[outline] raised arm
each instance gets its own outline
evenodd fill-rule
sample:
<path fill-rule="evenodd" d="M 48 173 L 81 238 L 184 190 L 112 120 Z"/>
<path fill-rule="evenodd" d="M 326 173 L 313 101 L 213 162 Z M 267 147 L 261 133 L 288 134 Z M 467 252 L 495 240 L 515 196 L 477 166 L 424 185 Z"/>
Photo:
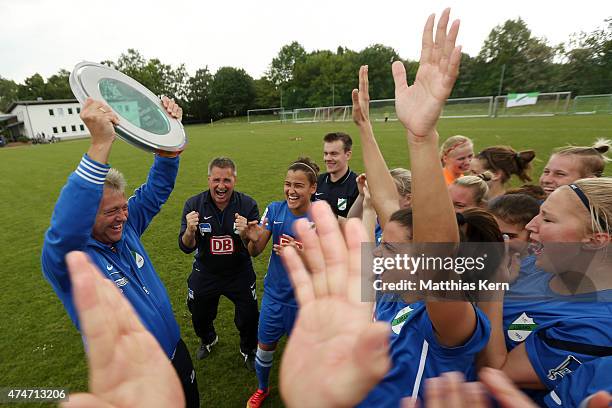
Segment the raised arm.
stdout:
<path fill-rule="evenodd" d="M 368 66 L 361 66 L 359 73 L 359 90 L 354 89 L 352 93 L 353 109 L 353 119 L 359 130 L 361 139 L 363 159 L 367 176 L 370 181 L 369 186 L 373 206 L 378 216 L 380 225 L 383 229 L 393 213 L 399 209 L 399 195 L 394 182 L 380 150 L 375 139 L 369 117 L 369 99 Z"/>
<path fill-rule="evenodd" d="M 75 311 L 70 292 L 71 287 L 64 256 L 71 251 L 84 249 L 91 235 L 99 205 L 102 198 L 105 179 L 110 167 L 107 163 L 115 136 L 113 125 L 118 123 L 118 117 L 112 112 L 110 107 L 100 102 L 89 99 L 83 105 L 81 116 L 91 135 L 91 143 L 87 153 L 83 157 L 77 168 L 69 177 L 67 182 L 61 191 L 53 212 L 49 228 L 45 234 L 41 259 L 43 273 L 50 283 L 64 304 L 73 322 L 78 326 Z"/>
<path fill-rule="evenodd" d="M 414 242 L 427 243 L 459 243 L 459 233 L 454 210 L 444 179 L 441 164 L 438 157 L 438 135 L 436 129 L 437 122 L 457 77 L 461 53 L 459 47 L 455 47 L 459 26 L 459 20 L 454 21 L 447 33 L 450 9 L 445 9 L 438 23 L 434 40 L 433 33 L 435 15 L 429 16 L 423 32 L 421 58 L 415 81 L 411 86 L 407 85 L 405 68 L 402 62 L 394 62 L 392 67 L 395 84 L 395 99 L 397 116 L 407 130 L 407 137 L 410 150 L 412 177 L 412 207 L 414 212 L 413 229 Z M 471 336 L 476 326 L 476 315 L 472 305 L 468 302 L 443 302 L 427 301 L 427 310 L 440 343 L 446 346 L 455 346 L 465 343 Z M 432 229 L 432 220 L 436 221 Z"/>

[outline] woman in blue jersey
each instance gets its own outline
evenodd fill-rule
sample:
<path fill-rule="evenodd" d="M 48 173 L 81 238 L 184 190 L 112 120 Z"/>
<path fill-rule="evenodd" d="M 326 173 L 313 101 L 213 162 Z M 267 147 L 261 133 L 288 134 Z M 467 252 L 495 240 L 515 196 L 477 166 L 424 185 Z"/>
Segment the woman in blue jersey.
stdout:
<path fill-rule="evenodd" d="M 383 230 L 383 256 L 399 244 L 410 243 L 458 243 L 460 234 L 456 216 L 448 194 L 441 164 L 437 157 L 438 134 L 435 129 L 436 123 L 456 77 L 460 55 L 454 45 L 459 23 L 454 23 L 446 35 L 450 10 L 445 10 L 439 22 L 434 46 L 433 34 L 433 16 L 429 18 L 425 30 L 422 57 L 415 83 L 410 88 L 406 83 L 406 73 L 402 64 L 397 62 L 392 66 L 396 85 L 396 109 L 400 120 L 406 129 L 410 152 L 412 176 L 412 215 L 408 209 L 400 210 L 396 191 L 375 141 L 368 115 L 368 99 L 367 66 L 360 69 L 360 90 L 353 93 L 353 117 L 360 130 L 364 159 L 371 197 Z M 369 395 L 361 402 L 361 406 L 398 406 L 402 398 L 409 396 L 423 398 L 423 380 L 450 371 L 461 371 L 469 378 L 474 378 L 476 354 L 485 346 L 489 336 L 489 324 L 485 315 L 468 301 L 421 301 L 403 292 L 400 299 L 385 295 L 377 302 L 375 315 L 377 320 L 391 323 L 390 349 L 392 367 L 385 377 Z M 473 210 L 474 214 L 462 217 L 460 223 L 469 237 L 478 236 L 480 240 L 500 242 L 502 238 L 494 218 L 481 210 Z M 385 271 L 382 280 L 389 279 L 389 271 Z M 492 264 L 489 269 L 495 269 L 498 265 Z"/>
<path fill-rule="evenodd" d="M 548 390 L 554 389 L 564 377 L 574 372 L 583 364 L 601 357 L 612 355 L 612 279 L 612 261 L 610 249 L 612 212 L 612 178 L 601 177 L 582 179 L 554 190 L 541 206 L 539 214 L 526 226 L 532 243 L 536 248 L 536 261 L 532 265 L 533 270 L 515 283 L 520 285 L 520 297 L 512 297 L 512 291 L 505 296 L 503 310 L 500 304 L 481 305 L 489 309 L 488 314 L 500 316 L 492 320 L 492 341 L 487 348 L 484 361 L 489 366 L 500 368 L 520 387 L 542 391 L 531 393 L 537 400 Z"/>
<path fill-rule="evenodd" d="M 247 402 L 247 407 L 257 408 L 269 394 L 268 380 L 277 343 L 283 335 L 290 334 L 297 314 L 297 306 L 290 280 L 280 258 L 282 248 L 288 246 L 301 247 L 301 243 L 294 239 L 293 224 L 296 220 L 306 217 L 311 205 L 311 197 L 316 192 L 319 167 L 308 158 L 300 158 L 289 166 L 284 183 L 285 200 L 271 203 L 266 209 L 262 217 L 262 225 L 249 224 L 247 234 L 250 240 L 248 249 L 251 256 L 257 256 L 262 252 L 272 237 L 273 249 L 271 254 L 267 273 L 264 279 L 264 293 L 261 305 L 258 333 L 258 345 L 255 362 L 255 367 L 259 385 L 257 390 Z"/>

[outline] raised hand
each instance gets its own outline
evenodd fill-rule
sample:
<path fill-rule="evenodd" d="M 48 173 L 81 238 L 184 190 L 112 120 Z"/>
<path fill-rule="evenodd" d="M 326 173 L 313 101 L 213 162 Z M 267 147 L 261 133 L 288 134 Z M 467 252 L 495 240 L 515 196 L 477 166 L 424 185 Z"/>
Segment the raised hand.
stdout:
<path fill-rule="evenodd" d="M 367 178 L 365 173 L 363 173 L 358 176 L 356 180 L 358 189 L 360 195 L 363 195 L 364 199 L 364 204 L 366 201 L 370 204 L 371 197 L 368 186 L 367 182 Z"/>
<path fill-rule="evenodd" d="M 390 359 L 388 354 L 389 324 L 372 321 L 372 304 L 361 301 L 361 243 L 367 239 L 359 220 L 352 218 L 347 221 L 343 235 L 327 202 L 314 202 L 311 208 L 311 214 L 316 226 L 316 231 L 304 218 L 295 222 L 295 230 L 304 247 L 301 258 L 293 247 L 289 246 L 283 249 L 282 259 L 289 272 L 300 309 L 297 320 L 284 352 L 280 374 L 280 391 L 288 407 L 338 407 L 353 406 L 362 400 L 370 389 L 383 377 L 390 367 Z"/>
<path fill-rule="evenodd" d="M 169 114 L 176 119 L 180 121 L 182 121 L 182 117 L 183 111 L 181 107 L 173 100 L 175 99 L 170 99 L 166 96 L 162 96 L 161 99 L 162 104 L 166 110 L 168 114 Z"/>
<path fill-rule="evenodd" d="M 88 151 L 88 156 L 95 161 L 102 163 L 107 163 L 112 144 L 116 137 L 114 126 L 119 124 L 119 118 L 108 105 L 88 97 L 83 105 L 80 116 L 90 133 L 91 137 L 91 145 Z"/>
<path fill-rule="evenodd" d="M 195 234 L 193 233 L 197 232 L 199 221 L 199 213 L 195 211 L 192 211 L 185 216 L 187 225 L 187 231 L 191 234 Z"/>
<path fill-rule="evenodd" d="M 72 394 L 62 407 L 185 407 L 185 402 L 183 391 L 176 373 L 169 360 L 155 339 L 143 326 L 131 306 L 109 279 L 104 278 L 87 256 L 81 252 L 70 252 L 66 258 L 72 284 L 75 305 L 78 312 L 81 330 L 87 345 L 87 354 L 89 369 L 89 393 Z"/>
<path fill-rule="evenodd" d="M 263 230 L 263 227 L 259 225 L 259 220 L 254 220 L 249 222 L 245 217 L 235 212 L 235 226 L 238 233 L 242 240 L 257 241 L 259 238 Z"/>
<path fill-rule="evenodd" d="M 352 92 L 352 103 L 353 101 L 352 114 L 353 120 L 357 126 L 370 126 L 369 115 L 369 93 L 368 70 L 368 65 L 360 66 L 359 75 L 359 89 L 354 89 Z"/>
<path fill-rule="evenodd" d="M 405 68 L 401 61 L 394 62 L 392 68 L 395 85 L 395 105 L 398 118 L 410 133 L 417 137 L 426 137 L 433 132 L 446 101 L 450 94 L 458 74 L 461 55 L 461 47 L 455 45 L 459 27 L 459 20 L 454 20 L 447 34 L 447 27 L 449 20 L 450 9 L 446 8 L 443 12 L 438 23 L 434 41 L 433 30 L 435 15 L 430 15 L 424 28 L 422 42 L 422 48 L 419 67 L 414 83 L 408 87 Z"/>

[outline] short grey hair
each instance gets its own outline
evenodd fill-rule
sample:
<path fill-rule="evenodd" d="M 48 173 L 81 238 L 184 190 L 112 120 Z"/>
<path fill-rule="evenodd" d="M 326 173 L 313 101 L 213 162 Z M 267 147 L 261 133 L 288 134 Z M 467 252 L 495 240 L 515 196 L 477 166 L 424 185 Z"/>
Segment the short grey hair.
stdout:
<path fill-rule="evenodd" d="M 234 176 L 237 176 L 237 172 L 235 163 L 229 158 L 227 157 L 217 157 L 212 160 L 211 161 L 208 166 L 208 176 L 210 176 L 212 171 L 212 168 L 215 167 L 223 169 L 224 168 L 229 168 L 231 169 Z"/>
<path fill-rule="evenodd" d="M 115 168 L 111 168 L 107 174 L 105 180 L 104 187 L 119 192 L 124 193 L 127 183 L 123 174 Z"/>

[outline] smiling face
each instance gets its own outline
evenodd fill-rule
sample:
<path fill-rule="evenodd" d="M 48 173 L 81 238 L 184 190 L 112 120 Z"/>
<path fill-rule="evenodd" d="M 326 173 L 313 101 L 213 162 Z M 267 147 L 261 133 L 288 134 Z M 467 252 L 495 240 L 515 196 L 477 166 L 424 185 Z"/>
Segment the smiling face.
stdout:
<path fill-rule="evenodd" d="M 108 188 L 104 188 L 103 196 L 99 207 L 92 233 L 93 238 L 102 243 L 110 245 L 116 243 L 121 239 L 124 225 L 128 217 L 128 205 L 124 193 L 119 191 Z"/>
<path fill-rule="evenodd" d="M 341 177 L 348 169 L 348 162 L 352 154 L 352 151 L 345 152 L 344 148 L 344 144 L 342 140 L 336 140 L 336 141 L 324 143 L 324 159 L 327 172 Z"/>
<path fill-rule="evenodd" d="M 311 197 L 316 191 L 316 183 L 311 184 L 304 170 L 288 170 L 284 183 L 284 192 L 289 209 L 296 215 L 301 215 L 307 212 L 311 203 Z"/>
<path fill-rule="evenodd" d="M 563 185 L 571 184 L 577 180 L 583 178 L 584 176 L 581 171 L 581 162 L 577 155 L 563 155 L 553 154 L 550 158 L 544 169 L 539 181 L 546 194 L 549 195 L 559 187 Z"/>
<path fill-rule="evenodd" d="M 475 199 L 474 189 L 464 186 L 453 183 L 448 186 L 448 190 L 456 212 L 462 212 L 468 208 L 477 207 L 478 204 Z"/>
<path fill-rule="evenodd" d="M 572 260 L 577 254 L 569 250 L 569 246 L 554 246 L 553 243 L 584 243 L 589 241 L 589 213 L 576 194 L 566 187 L 553 191 L 540 208 L 540 212 L 525 228 L 530 231 L 530 241 L 536 245 L 537 260 L 536 265 L 550 272 L 562 272 L 564 266 L 572 264 Z M 546 256 L 541 256 L 544 252 Z"/>
<path fill-rule="evenodd" d="M 223 168 L 214 166 L 211 169 L 210 175 L 208 177 L 208 185 L 212 199 L 216 206 L 222 211 L 228 204 L 234 189 L 236 181 L 236 177 L 231 167 Z"/>
<path fill-rule="evenodd" d="M 453 174 L 462 174 L 468 172 L 470 169 L 470 164 L 472 160 L 474 155 L 472 143 L 467 142 L 451 150 L 443 156 L 443 160 L 445 167 L 449 169 Z"/>

